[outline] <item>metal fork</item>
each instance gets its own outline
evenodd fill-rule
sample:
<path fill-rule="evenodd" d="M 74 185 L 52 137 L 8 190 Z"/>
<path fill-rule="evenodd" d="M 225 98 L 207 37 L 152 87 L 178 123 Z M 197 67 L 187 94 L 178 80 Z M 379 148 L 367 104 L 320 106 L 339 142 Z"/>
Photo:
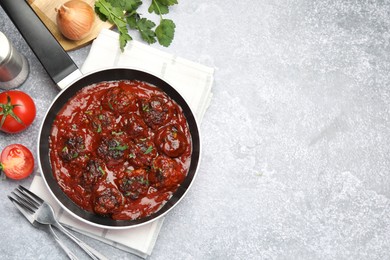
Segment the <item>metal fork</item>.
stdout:
<path fill-rule="evenodd" d="M 8 197 L 14 205 L 30 223 L 35 227 L 41 229 L 45 229 L 51 233 L 55 240 L 61 247 L 66 253 L 70 260 L 78 260 L 77 256 L 73 254 L 69 248 L 65 245 L 62 242 L 55 232 L 53 230 L 51 226 L 52 225 L 45 225 L 41 224 L 34 220 L 32 216 L 32 212 L 16 199 L 10 196 L 8 196 Z"/>
<path fill-rule="evenodd" d="M 34 220 L 41 224 L 50 225 L 55 227 L 66 235 L 84 250 L 92 259 L 97 260 L 108 260 L 105 256 L 82 241 L 76 237 L 61 225 L 57 220 L 55 216 L 53 208 L 50 205 L 35 194 L 24 187 L 19 185 L 12 193 L 19 197 L 25 204 L 29 205 L 32 211 L 34 212 L 32 216 Z"/>

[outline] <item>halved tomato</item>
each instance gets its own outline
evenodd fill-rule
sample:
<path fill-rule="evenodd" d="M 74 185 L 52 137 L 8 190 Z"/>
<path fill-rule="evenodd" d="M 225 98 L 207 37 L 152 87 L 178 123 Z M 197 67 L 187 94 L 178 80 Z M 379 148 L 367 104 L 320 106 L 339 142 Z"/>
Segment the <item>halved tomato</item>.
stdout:
<path fill-rule="evenodd" d="M 19 144 L 11 144 L 4 148 L 0 156 L 0 170 L 2 170 L 8 178 L 18 180 L 23 179 L 29 176 L 33 172 L 34 166 L 34 158 L 32 152 L 28 148 L 23 145 Z"/>

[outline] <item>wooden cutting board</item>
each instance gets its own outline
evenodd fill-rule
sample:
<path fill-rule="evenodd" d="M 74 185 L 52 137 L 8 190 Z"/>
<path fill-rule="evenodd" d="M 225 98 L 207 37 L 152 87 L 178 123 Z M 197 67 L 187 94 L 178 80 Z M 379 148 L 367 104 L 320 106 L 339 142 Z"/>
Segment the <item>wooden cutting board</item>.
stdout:
<path fill-rule="evenodd" d="M 99 17 L 96 15 L 94 24 L 89 35 L 85 38 L 81 40 L 77 41 L 68 40 L 62 35 L 58 29 L 56 22 L 56 13 L 55 8 L 59 8 L 63 4 L 69 0 L 28 0 L 28 2 L 32 8 L 38 16 L 66 51 L 73 50 L 84 46 L 88 44 L 97 37 L 102 28 L 111 28 L 114 26 L 110 23 L 101 21 Z M 95 0 L 82 0 L 91 5 L 92 9 L 94 6 Z"/>

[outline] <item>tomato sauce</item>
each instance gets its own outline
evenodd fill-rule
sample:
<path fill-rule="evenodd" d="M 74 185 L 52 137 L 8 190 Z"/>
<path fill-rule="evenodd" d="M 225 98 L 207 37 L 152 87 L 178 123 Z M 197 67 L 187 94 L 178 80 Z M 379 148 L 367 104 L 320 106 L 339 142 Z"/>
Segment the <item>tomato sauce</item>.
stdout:
<path fill-rule="evenodd" d="M 122 81 L 109 81 L 84 87 L 72 98 L 68 101 L 57 115 L 51 130 L 50 141 L 50 160 L 54 175 L 61 188 L 77 205 L 90 212 L 120 220 L 131 220 L 145 217 L 159 210 L 169 199 L 185 178 L 189 168 L 192 150 L 191 137 L 186 119 L 180 106 L 158 88 L 145 82 L 121 80 Z"/>

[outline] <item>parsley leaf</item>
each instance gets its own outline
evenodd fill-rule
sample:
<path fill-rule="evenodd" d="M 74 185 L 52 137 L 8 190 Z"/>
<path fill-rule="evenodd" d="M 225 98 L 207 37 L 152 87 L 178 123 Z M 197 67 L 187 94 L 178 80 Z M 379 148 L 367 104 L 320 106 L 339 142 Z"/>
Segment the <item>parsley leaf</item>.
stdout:
<path fill-rule="evenodd" d="M 128 32 L 124 30 L 124 29 L 123 27 L 121 31 L 120 29 L 120 35 L 119 40 L 120 44 L 120 48 L 123 53 L 124 50 L 125 45 L 126 47 L 127 42 L 132 40 L 132 37 L 127 33 Z"/>
<path fill-rule="evenodd" d="M 137 29 L 137 22 L 140 18 L 140 16 L 136 13 L 134 14 L 133 14 L 127 17 L 126 19 L 130 29 Z"/>
<path fill-rule="evenodd" d="M 141 18 L 137 23 L 137 28 L 141 34 L 143 40 L 150 44 L 155 43 L 156 41 L 155 36 L 156 38 L 156 33 L 152 30 L 156 25 L 155 23 L 145 18 Z"/>
<path fill-rule="evenodd" d="M 171 6 L 175 4 L 178 4 L 177 0 L 155 0 L 156 2 L 160 2 L 162 4 L 167 6 Z"/>
<path fill-rule="evenodd" d="M 117 1 L 120 2 L 119 5 L 125 12 L 131 12 L 137 9 L 142 3 L 142 1 L 140 0 L 125 0 L 121 1 Z"/>
<path fill-rule="evenodd" d="M 150 13 L 154 13 L 153 12 L 158 15 L 166 14 L 170 12 L 169 11 L 168 6 L 164 5 L 163 5 L 157 1 L 153 1 L 148 9 L 149 14 Z"/>
<path fill-rule="evenodd" d="M 156 30 L 155 30 L 158 41 L 162 46 L 167 47 L 170 45 L 174 37 L 175 27 L 175 25 L 173 21 L 169 19 L 162 19 L 160 22 L 159 26 L 157 26 Z"/>
<path fill-rule="evenodd" d="M 168 47 L 171 43 L 174 37 L 175 25 L 173 21 L 168 19 L 165 19 L 161 16 L 169 13 L 169 7 L 173 5 L 178 4 L 178 0 L 152 0 L 148 10 L 149 13 L 154 13 L 160 16 L 160 22 L 158 26 L 151 20 L 141 17 L 137 10 L 142 3 L 142 0 L 95 0 L 95 12 L 102 21 L 108 21 L 116 26 L 119 32 L 119 42 L 120 48 L 123 52 L 126 45 L 132 38 L 128 31 L 130 29 L 139 31 L 143 40 L 149 44 L 152 44 L 158 41 L 162 46 Z"/>
<path fill-rule="evenodd" d="M 106 20 L 116 25 L 118 29 L 119 33 L 119 38 L 120 48 L 123 52 L 125 46 L 128 41 L 132 40 L 131 36 L 128 33 L 127 26 L 127 22 L 125 18 L 123 10 L 117 6 L 121 6 L 121 2 L 119 1 L 96 0 L 95 5 L 95 11 L 101 19 Z"/>

